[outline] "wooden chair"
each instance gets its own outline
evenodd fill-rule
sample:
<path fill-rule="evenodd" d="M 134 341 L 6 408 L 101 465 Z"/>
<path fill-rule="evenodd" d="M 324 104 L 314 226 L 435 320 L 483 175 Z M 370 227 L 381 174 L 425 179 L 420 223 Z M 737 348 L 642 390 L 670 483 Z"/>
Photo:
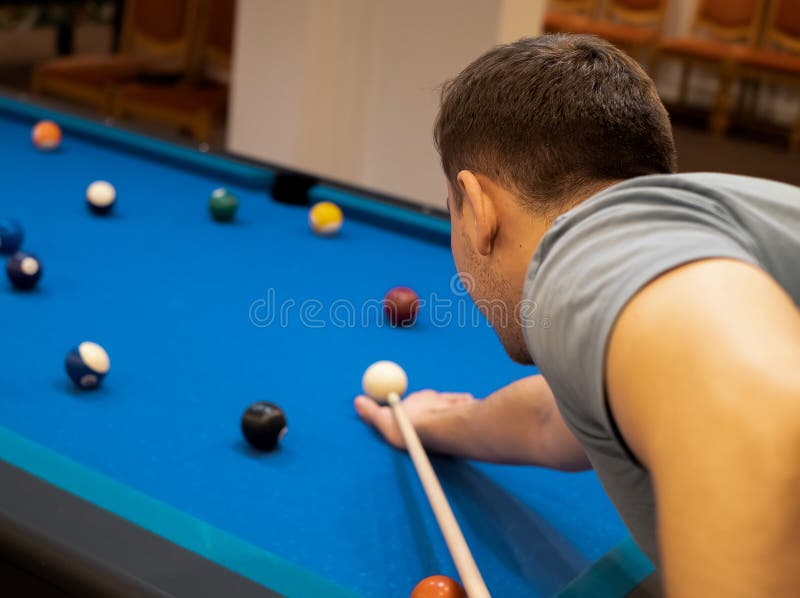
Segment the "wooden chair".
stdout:
<path fill-rule="evenodd" d="M 593 34 L 608 40 L 638 58 L 643 59 L 648 50 L 653 50 L 660 35 L 668 0 L 607 0 L 598 18 L 592 16 L 572 15 L 560 23 L 561 27 L 569 27 L 569 32 Z"/>
<path fill-rule="evenodd" d="M 800 90 L 800 0 L 772 0 L 764 25 L 760 46 L 746 51 L 737 56 L 737 74 L 740 79 L 788 86 Z M 791 152 L 800 148 L 800 109 L 789 135 L 789 145 Z"/>
<path fill-rule="evenodd" d="M 735 58 L 741 51 L 754 47 L 757 42 L 765 0 L 700 0 L 689 37 L 665 38 L 658 44 L 652 70 L 655 78 L 660 63 L 666 58 L 678 59 L 682 66 L 678 104 L 685 104 L 691 70 L 697 66 L 704 66 L 716 72 L 719 82 L 717 95 L 710 119 L 711 130 L 720 135 L 727 128 L 731 89 L 735 76 Z"/>
<path fill-rule="evenodd" d="M 125 117 L 171 125 L 190 133 L 197 143 L 209 142 L 214 124 L 225 113 L 227 106 L 235 4 L 235 0 L 200 0 L 197 31 L 193 43 L 189 70 L 184 78 L 175 84 L 161 86 L 155 83 L 137 82 L 122 85 L 114 97 L 113 113 L 117 117 Z"/>
<path fill-rule="evenodd" d="M 548 7 L 544 19 L 544 31 L 549 32 L 571 32 L 576 25 L 583 19 L 594 16 L 596 13 L 598 6 L 597 0 L 549 0 Z"/>
<path fill-rule="evenodd" d="M 191 36 L 197 12 L 196 7 L 197 0 L 127 0 L 119 53 L 111 55 L 76 55 L 49 60 L 35 69 L 32 82 L 33 94 L 46 94 L 74 101 L 91 106 L 106 113 L 110 111 L 115 89 L 118 85 L 135 80 L 139 77 L 164 78 L 176 78 L 185 73 L 189 65 Z"/>

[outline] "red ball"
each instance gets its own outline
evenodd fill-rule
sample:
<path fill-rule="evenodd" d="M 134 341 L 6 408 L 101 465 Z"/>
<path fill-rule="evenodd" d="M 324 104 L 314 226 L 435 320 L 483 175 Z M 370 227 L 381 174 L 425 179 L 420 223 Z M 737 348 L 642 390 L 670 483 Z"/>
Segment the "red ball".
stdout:
<path fill-rule="evenodd" d="M 424 579 L 418 583 L 412 591 L 410 598 L 467 598 L 467 594 L 461 585 L 453 579 L 442 575 L 436 575 Z"/>
<path fill-rule="evenodd" d="M 391 324 L 397 326 L 409 326 L 414 324 L 419 310 L 420 300 L 416 292 L 410 288 L 401 286 L 391 289 L 385 296 L 383 302 L 383 306 L 386 316 Z"/>

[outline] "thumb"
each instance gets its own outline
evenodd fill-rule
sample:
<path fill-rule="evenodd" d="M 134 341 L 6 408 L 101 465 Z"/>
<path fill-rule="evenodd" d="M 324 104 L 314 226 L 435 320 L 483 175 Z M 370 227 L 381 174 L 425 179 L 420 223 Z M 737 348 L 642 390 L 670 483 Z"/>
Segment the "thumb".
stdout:
<path fill-rule="evenodd" d="M 404 448 L 402 437 L 389 407 L 380 405 L 370 398 L 362 395 L 355 398 L 354 405 L 355 409 L 361 419 L 366 423 L 372 426 L 392 445 L 398 448 Z"/>

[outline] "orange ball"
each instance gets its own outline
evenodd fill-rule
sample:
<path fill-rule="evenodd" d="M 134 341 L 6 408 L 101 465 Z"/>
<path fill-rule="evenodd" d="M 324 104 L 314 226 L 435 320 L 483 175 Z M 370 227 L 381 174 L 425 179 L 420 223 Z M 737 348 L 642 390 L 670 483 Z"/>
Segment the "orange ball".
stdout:
<path fill-rule="evenodd" d="M 39 150 L 48 151 L 56 149 L 60 145 L 62 138 L 62 131 L 58 124 L 49 120 L 44 120 L 39 122 L 33 127 L 31 135 L 34 144 Z"/>
<path fill-rule="evenodd" d="M 410 598 L 467 598 L 467 594 L 461 585 L 453 579 L 442 575 L 435 575 L 424 579 L 416 585 L 411 594 Z"/>

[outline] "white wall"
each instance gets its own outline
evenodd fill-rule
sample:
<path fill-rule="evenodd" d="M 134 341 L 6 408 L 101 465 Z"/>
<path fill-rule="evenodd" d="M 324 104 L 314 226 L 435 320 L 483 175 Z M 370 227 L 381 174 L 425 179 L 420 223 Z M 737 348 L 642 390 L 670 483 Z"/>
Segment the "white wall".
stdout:
<path fill-rule="evenodd" d="M 443 205 L 444 185 L 430 133 L 437 109 L 439 85 L 492 45 L 540 32 L 545 0 L 296 0 L 238 0 L 230 113 L 227 142 L 229 150 L 434 205 Z M 789 124 L 797 115 L 796 95 L 766 86 L 760 94 L 762 115 Z M 670 0 L 664 31 L 667 36 L 687 35 L 699 0 Z M 690 102 L 710 106 L 717 90 L 717 76 L 698 67 L 691 78 Z M 680 71 L 676 61 L 665 61 L 658 75 L 658 88 L 667 101 L 676 98 Z"/>
<path fill-rule="evenodd" d="M 440 84 L 493 44 L 540 32 L 544 0 L 323 0 L 238 0 L 231 101 L 227 143 L 231 151 L 282 164 L 427 203 L 443 206 L 444 186 L 431 136 Z"/>
<path fill-rule="evenodd" d="M 238 0 L 235 28 L 227 141 L 228 149 L 258 158 L 272 159 L 283 162 L 296 153 L 297 138 L 296 131 L 300 117 L 298 100 L 304 75 L 301 69 L 307 49 L 299 36 L 305 32 L 304 24 L 303 3 L 287 1 Z"/>
<path fill-rule="evenodd" d="M 408 0 L 400 3 L 383 3 L 373 24 L 380 41 L 374 47 L 374 58 L 368 84 L 370 95 L 364 121 L 365 137 L 360 158 L 360 171 L 354 174 L 363 184 L 431 203 L 444 201 L 444 183 L 438 164 L 438 157 L 431 140 L 432 127 L 438 105 L 439 86 L 484 50 L 496 43 L 498 16 L 494 3 L 481 0 L 430 1 L 420 0 Z M 423 21 L 437 25 L 433 27 L 420 26 Z M 454 12 L 455 4 L 460 4 L 463 8 Z"/>

